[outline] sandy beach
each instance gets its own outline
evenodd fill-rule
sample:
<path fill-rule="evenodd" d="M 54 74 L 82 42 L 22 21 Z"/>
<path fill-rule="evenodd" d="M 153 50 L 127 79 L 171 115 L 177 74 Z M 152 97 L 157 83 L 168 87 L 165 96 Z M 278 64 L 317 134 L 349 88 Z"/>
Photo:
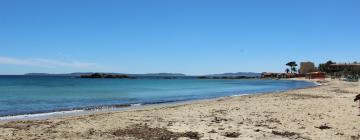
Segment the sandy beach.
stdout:
<path fill-rule="evenodd" d="M 360 139 L 360 118 L 358 115 L 357 103 L 353 102 L 354 96 L 360 93 L 360 86 L 359 82 L 355 83 L 346 82 L 335 80 L 329 80 L 321 86 L 304 89 L 291 90 L 285 92 L 221 98 L 212 100 L 199 101 L 178 105 L 157 106 L 116 112 L 99 113 L 88 115 L 61 117 L 63 118 L 50 118 L 46 120 L 38 120 L 3 122 L 0 123 L 0 139 L 146 139 L 153 140 L 158 139 L 162 140 L 171 139 L 202 139 L 206 140 L 215 139 L 287 139 Z"/>

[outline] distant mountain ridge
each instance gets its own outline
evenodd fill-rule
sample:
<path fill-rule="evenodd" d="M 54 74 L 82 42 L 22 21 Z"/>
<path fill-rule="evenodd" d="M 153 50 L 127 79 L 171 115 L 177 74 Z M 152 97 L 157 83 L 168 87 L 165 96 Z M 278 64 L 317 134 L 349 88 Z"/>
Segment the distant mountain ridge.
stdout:
<path fill-rule="evenodd" d="M 187 76 L 187 75 L 179 73 L 150 73 L 148 74 L 127 74 L 125 75 L 134 76 Z"/>
<path fill-rule="evenodd" d="M 23 75 L 30 76 L 74 76 L 89 75 L 94 73 L 92 72 L 80 73 L 80 72 L 78 73 L 72 73 L 58 74 L 41 73 L 29 73 Z"/>
<path fill-rule="evenodd" d="M 204 75 L 207 76 L 222 77 L 237 77 L 241 76 L 248 77 L 260 77 L 261 75 L 261 73 L 247 72 L 238 72 L 236 73 L 230 73 L 216 74 Z"/>
<path fill-rule="evenodd" d="M 91 75 L 97 73 L 103 73 L 101 72 L 77 72 L 75 73 L 60 74 L 56 74 L 40 73 L 31 73 L 25 74 L 23 75 L 30 76 L 73 76 L 78 77 L 84 75 Z M 186 76 L 185 74 L 177 73 L 157 73 L 141 74 L 133 74 L 117 73 L 104 73 L 102 74 L 117 75 L 125 75 L 137 77 L 135 76 L 145 76 L 149 77 L 156 76 Z"/>
<path fill-rule="evenodd" d="M 94 72 L 76 72 L 74 73 L 57 74 L 39 73 L 29 73 L 24 75 L 29 76 L 70 76 L 79 77 L 83 75 L 91 75 L 96 73 L 100 73 L 112 75 L 125 75 L 135 77 L 192 77 L 181 73 L 157 73 L 139 74 L 135 74 L 117 73 L 112 73 Z M 215 77 L 256 77 L 260 77 L 261 75 L 261 73 L 248 72 L 237 72 L 235 73 L 230 73 L 214 74 L 204 75 L 202 76 Z"/>

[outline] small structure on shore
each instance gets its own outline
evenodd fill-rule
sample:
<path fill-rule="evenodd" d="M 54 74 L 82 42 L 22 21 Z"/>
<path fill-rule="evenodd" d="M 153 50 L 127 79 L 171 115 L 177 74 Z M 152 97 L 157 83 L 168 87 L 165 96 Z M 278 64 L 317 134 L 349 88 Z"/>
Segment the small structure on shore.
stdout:
<path fill-rule="evenodd" d="M 309 79 L 325 79 L 326 77 L 326 73 L 322 72 L 310 72 L 306 74 L 306 78 Z"/>
<path fill-rule="evenodd" d="M 338 64 L 333 64 L 329 65 L 329 71 L 331 71 L 333 76 L 340 78 L 341 77 L 346 77 L 352 75 L 359 75 L 360 73 L 360 64 L 356 63 L 357 64 L 353 63 L 353 64 L 340 63 Z"/>
<path fill-rule="evenodd" d="M 275 79 L 290 78 L 296 78 L 297 76 L 297 74 L 293 73 L 275 73 L 267 72 L 263 72 L 261 76 L 261 78 L 268 79 Z"/>
<path fill-rule="evenodd" d="M 340 63 L 336 64 L 331 64 L 330 66 L 330 70 L 337 71 L 343 71 L 345 69 L 351 69 L 356 71 L 360 71 L 360 64 L 358 63 Z"/>
<path fill-rule="evenodd" d="M 261 78 L 277 78 L 277 75 L 279 74 L 275 73 L 263 72 L 261 76 Z"/>

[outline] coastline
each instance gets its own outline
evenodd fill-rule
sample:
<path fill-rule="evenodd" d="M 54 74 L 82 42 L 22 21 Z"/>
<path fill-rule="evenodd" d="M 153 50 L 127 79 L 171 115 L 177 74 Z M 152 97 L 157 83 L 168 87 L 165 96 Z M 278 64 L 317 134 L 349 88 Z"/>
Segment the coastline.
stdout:
<path fill-rule="evenodd" d="M 160 107 L 169 107 L 173 106 L 190 104 L 195 103 L 206 101 L 213 101 L 225 98 L 229 98 L 243 96 L 248 96 L 266 94 L 275 94 L 288 91 L 294 90 L 311 88 L 321 86 L 316 80 L 312 80 L 304 79 L 292 78 L 294 79 L 282 79 L 280 80 L 291 81 L 293 80 L 298 81 L 302 81 L 312 83 L 315 85 L 300 88 L 286 89 L 277 91 L 265 92 L 244 93 L 226 96 L 217 97 L 213 98 L 193 99 L 180 101 L 174 101 L 154 103 L 136 104 L 116 104 L 112 105 L 94 106 L 64 110 L 53 111 L 36 113 L 28 114 L 23 114 L 4 116 L 0 116 L 0 123 L 3 122 L 19 121 L 38 120 L 57 119 L 65 117 L 69 117 L 89 115 L 105 113 L 110 113 L 122 111 L 132 111 L 146 109 L 152 109 Z M 276 79 L 271 79 L 274 80 Z"/>
<path fill-rule="evenodd" d="M 126 139 L 130 138 L 137 139 L 141 139 L 140 134 L 133 134 L 131 130 L 144 131 L 152 130 L 161 131 L 158 135 L 170 133 L 173 134 L 184 133 L 190 131 L 195 132 L 200 139 L 231 139 L 235 137 L 243 139 L 345 139 L 360 138 L 360 125 L 356 104 L 352 100 L 359 90 L 359 83 L 349 83 L 335 80 L 331 80 L 327 83 L 316 87 L 271 93 L 241 96 L 225 97 L 213 99 L 192 101 L 188 103 L 176 105 L 154 106 L 150 106 L 139 109 L 121 111 L 97 113 L 89 115 L 71 116 L 35 121 L 24 121 L 0 122 L 0 139 L 29 138 L 60 139 L 72 138 L 77 139 Z M 122 131 L 130 132 L 125 134 L 115 132 L 124 132 Z M 180 135 L 184 137 L 189 135 Z"/>

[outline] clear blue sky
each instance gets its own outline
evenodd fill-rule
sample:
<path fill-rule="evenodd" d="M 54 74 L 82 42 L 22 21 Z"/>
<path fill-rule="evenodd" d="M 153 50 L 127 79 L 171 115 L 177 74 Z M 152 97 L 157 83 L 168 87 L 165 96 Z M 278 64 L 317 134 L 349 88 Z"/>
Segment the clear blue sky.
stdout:
<path fill-rule="evenodd" d="M 134 73 L 174 72 L 189 74 L 203 74 L 244 71 L 262 72 L 267 71 L 284 71 L 286 62 L 293 60 L 298 62 L 305 61 L 323 62 L 330 59 L 339 62 L 345 62 L 360 61 L 360 0 L 215 0 L 69 0 L 0 0 L 0 74 L 21 74 L 31 72 L 59 73 L 92 71 Z"/>

